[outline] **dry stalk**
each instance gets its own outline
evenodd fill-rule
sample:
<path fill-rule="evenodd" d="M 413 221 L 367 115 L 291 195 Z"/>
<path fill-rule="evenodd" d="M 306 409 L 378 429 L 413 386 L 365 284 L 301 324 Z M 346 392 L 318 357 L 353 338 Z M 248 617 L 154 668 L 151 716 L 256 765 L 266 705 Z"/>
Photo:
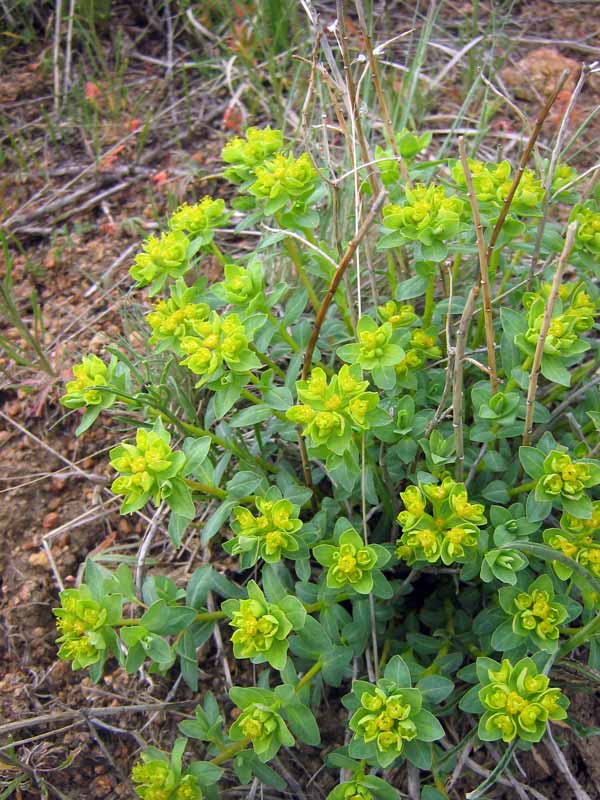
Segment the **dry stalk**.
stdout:
<path fill-rule="evenodd" d="M 496 393 L 498 385 L 495 345 L 488 266 L 488 254 L 485 243 L 482 225 L 475 191 L 466 153 L 464 137 L 459 137 L 459 147 L 460 157 L 467 185 L 468 193 L 475 227 L 479 260 L 479 276 L 483 299 L 483 309 L 487 352 L 492 394 Z"/>
<path fill-rule="evenodd" d="M 535 353 L 529 381 L 526 404 L 526 415 L 522 443 L 523 447 L 529 444 L 532 432 L 535 400 L 545 343 L 548 333 L 556 300 L 558 296 L 561 282 L 574 241 L 577 228 L 577 222 L 572 222 L 568 227 L 564 245 L 558 263 L 552 284 L 550 295 L 547 301 Z"/>
<path fill-rule="evenodd" d="M 478 282 L 470 291 L 460 320 L 456 340 L 454 358 L 453 387 L 453 400 L 452 404 L 453 426 L 455 437 L 456 461 L 456 480 L 462 481 L 464 474 L 464 461 L 463 416 L 463 383 L 464 361 L 467 337 L 470 322 L 474 312 L 476 301 L 480 292 L 480 285 Z"/>
<path fill-rule="evenodd" d="M 363 239 L 386 197 L 388 193 L 384 190 L 379 193 L 355 235 L 350 242 L 336 270 L 322 304 L 319 309 L 306 351 L 302 371 L 302 381 L 307 379 L 315 347 L 326 315 L 333 298 L 346 270 L 350 264 L 353 256 L 360 243 Z"/>
<path fill-rule="evenodd" d="M 336 11 L 340 28 L 340 35 L 339 42 L 346 82 L 347 92 L 347 109 L 354 126 L 364 161 L 371 161 L 373 157 L 363 130 L 359 111 L 357 107 L 357 100 L 356 87 L 352 73 L 347 43 L 347 33 L 345 27 L 343 0 L 336 0 Z M 378 172 L 370 172 L 367 177 L 373 195 L 382 188 L 381 180 Z M 353 159 L 353 169 L 357 166 L 355 157 Z"/>
<path fill-rule="evenodd" d="M 368 28 L 364 7 L 362 0 L 355 0 L 355 6 L 359 19 L 360 28 L 364 38 L 365 47 L 372 75 L 376 95 L 381 112 L 386 137 L 398 161 L 402 179 L 410 188 L 412 185 L 406 164 L 400 153 L 395 137 L 388 107 L 382 87 L 379 72 L 379 66 L 372 45 L 370 34 Z"/>
<path fill-rule="evenodd" d="M 449 289 L 448 308 L 446 319 L 446 341 L 447 359 L 444 385 L 441 398 L 435 413 L 425 430 L 423 436 L 427 439 L 433 430 L 445 416 L 446 412 L 445 406 L 449 395 L 452 382 L 452 366 L 454 350 L 451 344 L 451 328 L 450 324 L 451 316 L 451 310 L 453 298 L 453 280 L 451 268 L 448 268 Z"/>

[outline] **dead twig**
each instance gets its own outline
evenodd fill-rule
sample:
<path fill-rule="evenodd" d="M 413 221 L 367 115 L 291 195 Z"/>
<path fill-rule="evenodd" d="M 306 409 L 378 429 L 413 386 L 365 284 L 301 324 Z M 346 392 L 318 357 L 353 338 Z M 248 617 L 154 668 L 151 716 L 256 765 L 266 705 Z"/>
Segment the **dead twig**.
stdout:
<path fill-rule="evenodd" d="M 302 371 L 302 381 L 307 379 L 315 347 L 327 312 L 344 274 L 349 265 L 356 250 L 369 228 L 385 199 L 387 192 L 383 189 L 376 198 L 357 232 L 349 244 L 337 268 L 325 297 L 319 309 L 306 351 Z"/>
<path fill-rule="evenodd" d="M 518 165 L 512 184 L 507 195 L 504 200 L 500 214 L 491 235 L 487 250 L 487 259 L 489 264 L 497 240 L 500 234 L 507 215 L 534 146 L 541 131 L 543 124 L 564 84 L 569 75 L 569 71 L 564 71 L 554 90 L 539 113 Z"/>

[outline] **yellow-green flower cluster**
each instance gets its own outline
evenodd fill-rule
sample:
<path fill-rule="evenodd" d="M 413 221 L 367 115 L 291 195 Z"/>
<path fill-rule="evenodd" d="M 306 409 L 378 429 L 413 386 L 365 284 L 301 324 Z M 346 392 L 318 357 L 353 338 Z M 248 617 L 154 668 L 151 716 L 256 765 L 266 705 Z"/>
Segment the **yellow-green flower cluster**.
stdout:
<path fill-rule="evenodd" d="M 600 257 L 600 209 L 595 201 L 590 201 L 584 205 L 576 205 L 569 218 L 570 222 L 576 221 L 578 225 L 575 238 L 575 245 L 574 249 L 585 255 L 590 255 L 596 262 Z"/>
<path fill-rule="evenodd" d="M 283 133 L 279 130 L 274 130 L 269 127 L 262 129 L 251 127 L 246 130 L 246 138 L 236 137 L 227 142 L 222 152 L 222 160 L 231 166 L 225 169 L 224 174 L 225 178 L 234 183 L 242 183 L 252 178 L 257 167 L 280 150 L 283 146 Z"/>
<path fill-rule="evenodd" d="M 560 529 L 551 529 L 544 531 L 543 537 L 546 544 L 571 559 L 582 565 L 600 579 L 600 543 L 598 535 L 600 528 L 600 501 L 593 501 L 591 519 L 580 519 L 568 513 L 562 513 L 560 523 Z M 571 567 L 557 561 L 553 563 L 556 574 L 563 580 L 569 580 L 573 572 Z"/>
<path fill-rule="evenodd" d="M 273 758 L 282 746 L 290 747 L 294 745 L 294 739 L 278 710 L 280 703 L 273 697 L 268 703 L 248 703 L 243 700 L 243 711 L 230 728 L 229 735 L 233 741 L 239 741 L 246 738 L 251 740 L 253 749 L 260 760 L 266 762 Z M 255 694 L 261 691 L 268 696 L 267 690 L 253 690 Z M 236 691 L 235 686 L 230 693 Z M 234 701 L 238 704 L 238 700 Z"/>
<path fill-rule="evenodd" d="M 464 563 L 475 555 L 479 538 L 479 527 L 486 524 L 483 505 L 470 502 L 465 485 L 446 478 L 439 484 L 422 483 L 417 486 L 410 486 L 400 495 L 406 508 L 397 516 L 403 532 L 397 544 L 396 555 L 410 565 L 419 561 L 435 563 L 440 560 L 447 565 L 457 562 Z M 431 513 L 426 509 L 431 505 Z"/>
<path fill-rule="evenodd" d="M 275 603 L 269 603 L 255 581 L 250 581 L 247 588 L 248 599 L 237 600 L 233 599 L 222 602 L 222 609 L 231 620 L 229 624 L 234 630 L 231 639 L 236 658 L 252 658 L 255 663 L 267 662 L 276 669 L 283 670 L 287 659 L 288 644 L 287 637 L 292 630 L 297 630 L 303 627 L 306 615 L 304 607 L 295 597 L 286 596 Z"/>
<path fill-rule="evenodd" d="M 417 184 L 412 188 L 406 188 L 406 199 L 404 205 L 390 205 L 383 208 L 383 223 L 385 227 L 392 230 L 397 236 L 383 236 L 379 247 L 396 246 L 402 243 L 401 239 L 408 241 L 417 241 L 421 243 L 424 257 L 433 260 L 442 260 L 446 254 L 445 242 L 455 236 L 460 230 L 461 218 L 464 212 L 464 203 L 460 198 L 448 195 L 443 186 Z"/>
<path fill-rule="evenodd" d="M 504 587 L 499 590 L 499 600 L 501 608 L 512 617 L 512 630 L 518 636 L 524 638 L 530 638 L 536 647 L 547 652 L 554 652 L 558 646 L 559 632 L 559 626 L 568 618 L 568 612 L 564 605 L 556 601 L 552 579 L 547 575 L 541 575 L 524 591 L 516 587 Z"/>
<path fill-rule="evenodd" d="M 221 377 L 225 367 L 234 372 L 243 373 L 260 367 L 260 361 L 250 349 L 250 342 L 244 325 L 237 314 L 222 316 L 213 311 L 208 319 L 192 322 L 193 334 L 183 337 L 180 342 L 181 350 L 186 356 L 180 363 L 196 375 L 202 377 L 196 385 L 198 387 Z"/>
<path fill-rule="evenodd" d="M 514 665 L 506 658 L 500 664 L 484 657 L 477 660 L 477 671 L 481 686 L 479 697 L 485 711 L 479 723 L 478 734 L 483 741 L 494 741 L 500 739 L 508 743 L 517 738 L 530 742 L 539 742 L 544 735 L 548 720 L 561 720 L 566 718 L 567 699 L 558 688 L 549 688 L 549 679 L 545 674 L 540 674 L 533 659 L 525 658 Z"/>
<path fill-rule="evenodd" d="M 256 168 L 255 173 L 256 180 L 249 189 L 250 193 L 262 200 L 267 201 L 265 208 L 266 213 L 274 213 L 289 203 L 294 204 L 305 200 L 314 190 L 318 180 L 318 175 L 307 153 L 303 153 L 297 159 L 292 155 L 285 156 L 280 154 Z"/>
<path fill-rule="evenodd" d="M 510 162 L 506 160 L 499 163 L 486 163 L 469 158 L 469 168 L 472 175 L 474 189 L 477 199 L 483 206 L 490 205 L 499 208 L 504 202 L 509 193 L 513 182 L 512 169 Z M 526 169 L 522 176 L 511 204 L 511 211 L 516 214 L 526 216 L 540 214 L 545 192 L 541 181 L 537 178 L 532 170 Z M 451 170 L 452 177 L 465 192 L 467 187 L 464 171 L 461 163 L 457 162 Z"/>
<path fill-rule="evenodd" d="M 328 795 L 326 800 L 374 800 L 374 796 L 369 788 L 356 780 L 352 780 L 341 784 L 334 788 Z"/>
<path fill-rule="evenodd" d="M 581 503 L 581 509 L 578 504 L 584 497 L 589 504 L 584 490 L 600 484 L 600 468 L 592 459 L 584 459 L 575 461 L 566 453 L 553 449 L 545 458 L 543 462 L 543 472 L 537 482 L 535 490 L 535 498 L 539 501 L 550 501 L 555 502 L 560 499 L 563 505 L 563 509 L 576 517 L 586 518 L 588 516 Z"/>
<path fill-rule="evenodd" d="M 244 568 L 251 566 L 260 558 L 269 563 L 274 563 L 284 557 L 295 559 L 306 550 L 298 536 L 302 523 L 298 515 L 301 508 L 283 497 L 277 487 L 271 487 L 265 496 L 255 498 L 255 503 L 259 516 L 241 505 L 233 509 L 234 520 L 232 527 L 236 536 L 224 545 L 225 549 L 233 555 L 241 555 Z"/>
<path fill-rule="evenodd" d="M 405 128 L 395 134 L 396 143 L 399 154 L 406 160 L 411 160 L 429 145 L 432 137 L 431 132 L 426 132 L 418 136 Z M 400 170 L 399 163 L 391 147 L 384 148 L 377 144 L 374 154 L 377 168 L 380 173 L 383 184 L 388 186 L 400 179 Z"/>
<path fill-rule="evenodd" d="M 354 528 L 349 527 L 337 536 L 337 542 L 333 544 L 320 544 L 313 548 L 313 553 L 316 560 L 327 568 L 326 584 L 328 588 L 340 589 L 344 587 L 351 589 L 361 594 L 368 594 L 372 591 L 374 582 L 374 571 L 384 566 L 390 560 L 390 555 L 385 548 L 380 545 L 367 545 Z"/>
<path fill-rule="evenodd" d="M 197 302 L 197 292 L 193 287 L 188 288 L 181 278 L 171 290 L 169 299 L 158 301 L 147 315 L 146 320 L 152 331 L 149 343 L 157 346 L 155 351 L 160 352 L 168 348 L 172 349 L 181 354 L 181 340 L 186 336 L 193 334 L 194 330 L 193 325 L 209 316 L 210 310 L 207 304 Z"/>
<path fill-rule="evenodd" d="M 559 289 L 559 300 L 562 313 L 554 318 L 551 323 L 551 329 L 554 324 L 554 332 L 548 334 L 563 339 L 569 329 L 578 334 L 587 332 L 592 329 L 598 312 L 597 302 L 587 289 L 578 282 L 562 283 Z M 522 302 L 525 309 L 530 309 L 536 303 L 536 311 L 540 312 L 545 307 L 551 291 L 551 283 L 543 282 L 537 291 L 524 294 Z M 532 342 L 534 330 L 541 327 L 542 312 L 537 318 L 533 327 L 526 335 L 527 342 Z"/>
<path fill-rule="evenodd" d="M 72 369 L 74 380 L 66 383 L 66 393 L 61 399 L 61 403 L 66 407 L 72 409 L 93 406 L 101 406 L 105 408 L 109 406 L 114 402 L 115 396 L 109 392 L 98 390 L 98 386 L 110 386 L 116 361 L 108 365 L 95 355 L 91 354 L 83 357 L 80 364 L 74 365 Z"/>
<path fill-rule="evenodd" d="M 367 742 L 375 741 L 378 749 L 383 752 L 390 751 L 399 754 L 403 751 L 404 743 L 414 740 L 417 735 L 416 725 L 410 718 L 413 707 L 400 693 L 388 696 L 383 690 L 375 686 L 371 692 L 365 692 L 360 696 L 361 708 L 353 717 L 349 726 Z"/>
<path fill-rule="evenodd" d="M 170 435 L 164 429 L 155 427 L 154 431 L 141 428 L 136 431 L 136 441 L 135 445 L 124 442 L 110 451 L 110 465 L 121 474 L 112 482 L 111 491 L 117 495 L 125 495 L 121 510 L 122 515 L 140 509 L 150 498 L 158 506 L 163 499 L 168 500 L 174 489 L 181 492 L 185 491 L 180 476 L 186 462 L 186 455 L 181 451 L 174 451 L 169 447 Z"/>
<path fill-rule="evenodd" d="M 215 229 L 224 226 L 227 222 L 230 215 L 226 209 L 224 199 L 214 199 L 209 196 L 205 196 L 198 203 L 191 205 L 185 203 L 179 207 L 169 220 L 169 227 L 174 231 L 181 231 L 187 234 L 195 241 L 201 240 L 203 245 L 208 243 L 213 239 Z"/>
<path fill-rule="evenodd" d="M 564 202 L 569 200 L 569 190 L 565 191 L 565 187 L 577 178 L 577 170 L 565 163 L 560 163 L 555 170 L 550 191 L 553 199 Z"/>
<path fill-rule="evenodd" d="M 420 688 L 412 688 L 409 668 L 400 656 L 394 656 L 388 663 L 381 678 L 374 684 L 359 680 L 353 681 L 351 694 L 345 698 L 345 705 L 354 710 L 348 726 L 354 735 L 349 745 L 348 751 L 350 756 L 374 760 L 382 767 L 388 767 L 407 750 L 410 742 L 433 742 L 443 737 L 444 731 L 437 719 L 423 707 L 423 696 Z"/>
<path fill-rule="evenodd" d="M 190 266 L 187 255 L 191 240 L 180 230 L 173 230 L 163 233 L 159 237 L 152 235 L 145 240 L 143 247 L 143 252 L 136 256 L 134 265 L 130 268 L 130 274 L 140 287 L 150 285 L 150 296 L 156 294 L 169 278 L 174 280 L 183 276 Z"/>
<path fill-rule="evenodd" d="M 262 264 L 257 259 L 252 259 L 246 268 L 235 264 L 227 264 L 224 268 L 224 280 L 216 284 L 212 288 L 213 293 L 223 302 L 239 306 L 245 314 L 249 314 L 262 304 L 264 300 L 263 275 Z"/>
<path fill-rule="evenodd" d="M 202 800 L 203 792 L 195 777 L 189 772 L 179 775 L 166 760 L 162 760 L 143 753 L 141 762 L 135 765 L 131 772 L 131 778 L 135 786 L 136 795 L 144 800 Z"/>
<path fill-rule="evenodd" d="M 400 304 L 392 300 L 378 307 L 377 312 L 380 319 L 384 322 L 389 322 L 394 329 L 408 327 L 418 319 L 413 305 L 409 304 Z"/>
<path fill-rule="evenodd" d="M 326 457 L 330 451 L 340 456 L 353 445 L 353 430 L 365 431 L 369 429 L 373 411 L 377 408 L 379 401 L 378 394 L 366 391 L 368 387 L 368 381 L 362 380 L 360 367 L 344 365 L 336 376 L 335 374 L 328 383 L 326 373 L 320 368 L 313 369 L 309 380 L 297 382 L 297 393 L 302 403 L 287 410 L 286 417 L 296 424 L 303 425 L 302 433 L 309 438 L 312 445 Z"/>
<path fill-rule="evenodd" d="M 72 669 L 76 670 L 88 667 L 103 659 L 108 645 L 104 634 L 109 624 L 115 624 L 120 617 L 121 602 L 117 602 L 110 611 L 94 599 L 89 587 L 84 584 L 78 589 L 68 589 L 60 592 L 61 608 L 52 610 L 57 619 L 57 627 L 61 635 L 57 640 L 61 646 L 58 652 L 59 658 L 72 662 Z"/>
<path fill-rule="evenodd" d="M 411 331 L 410 338 L 406 351 L 405 356 L 395 367 L 397 373 L 399 377 L 404 377 L 410 372 L 418 369 L 423 366 L 428 359 L 437 359 L 441 357 L 441 348 L 436 344 L 437 340 L 437 331 L 435 327 L 430 327 L 426 329 L 418 328 Z"/>

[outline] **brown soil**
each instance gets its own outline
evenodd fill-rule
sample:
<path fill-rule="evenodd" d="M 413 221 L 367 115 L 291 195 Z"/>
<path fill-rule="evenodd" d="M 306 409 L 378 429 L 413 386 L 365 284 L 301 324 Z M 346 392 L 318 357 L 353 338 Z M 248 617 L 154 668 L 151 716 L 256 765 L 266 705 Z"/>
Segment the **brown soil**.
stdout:
<path fill-rule="evenodd" d="M 25 249 L 16 255 L 14 278 L 20 303 L 27 310 L 31 291 L 35 287 L 46 322 L 46 343 L 61 342 L 52 348 L 56 378 L 0 360 L 6 375 L 0 393 L 0 517 L 0 724 L 46 715 L 44 724 L 23 724 L 0 744 L 17 743 L 14 752 L 0 757 L 0 776 L 7 782 L 23 774 L 25 781 L 13 791 L 17 800 L 42 797 L 45 784 L 50 797 L 105 799 L 134 797 L 126 776 L 143 743 L 168 746 L 176 735 L 176 723 L 190 712 L 185 702 L 197 699 L 186 687 L 152 676 L 128 675 L 115 667 L 98 686 L 56 659 L 55 632 L 51 610 L 57 604 L 58 580 L 72 586 L 87 555 L 134 552 L 147 526 L 141 518 L 121 519 L 104 491 L 109 473 L 104 453 L 119 437 L 118 426 L 106 418 L 80 440 L 73 436 L 76 414 L 65 417 L 58 403 L 63 377 L 81 352 L 99 352 L 123 332 L 121 315 L 127 304 L 129 258 L 125 258 L 102 284 L 103 274 L 127 248 L 135 244 L 174 198 L 190 198 L 219 190 L 220 184 L 203 184 L 198 175 L 219 171 L 218 155 L 224 136 L 223 113 L 229 99 L 224 92 L 201 101 L 192 110 L 193 124 L 180 141 L 168 143 L 170 122 L 144 144 L 138 174 L 127 172 L 134 151 L 130 142 L 104 161 L 92 196 L 125 180 L 125 187 L 81 213 L 75 204 L 35 216 L 36 201 L 24 211 L 17 234 Z M 80 170 L 91 164 L 88 141 L 48 144 L 35 170 L 18 170 L 13 162 L 0 178 L 0 194 L 5 219 L 42 188 L 48 197 Z M 46 44 L 10 50 L 0 95 L 0 109 L 17 128 L 36 120 L 41 106 L 51 108 L 52 77 L 40 67 Z M 599 47 L 597 7 L 593 4 L 546 2 L 517 3 L 513 27 L 531 38 L 558 39 Z M 592 798 L 600 798 L 600 738 L 580 739 L 564 727 L 554 733 L 573 773 Z M 525 773 L 515 776 L 551 800 L 575 797 L 542 744 L 519 761 Z M 165 570 L 181 575 L 202 563 L 194 545 L 177 555 L 163 539 L 156 548 Z M 225 688 L 218 657 L 210 640 L 200 657 L 204 675 L 201 691 L 210 688 L 223 699 Z M 309 748 L 296 759 L 284 757 L 284 769 L 304 788 L 319 767 L 319 759 Z M 597 724 L 599 705 L 597 695 L 571 693 L 574 718 L 591 727 Z M 158 703 L 168 698 L 183 703 L 176 709 L 95 717 L 91 709 Z M 131 78 L 145 75 L 156 103 L 165 101 L 162 68 L 138 62 Z M 107 118 L 102 125 L 105 152 L 123 137 L 124 125 L 133 124 L 126 108 L 117 123 Z M 323 738 L 329 747 L 339 744 L 343 721 L 322 709 Z M 324 797 L 333 784 L 332 771 L 324 771 L 305 791 L 306 797 Z M 471 12 L 469 2 L 448 3 L 448 25 Z M 597 84 L 583 92 L 580 115 L 599 101 Z M 560 54 L 580 61 L 591 56 L 573 46 L 555 45 Z M 545 43 L 521 42 L 513 58 L 515 62 Z M 162 57 L 163 42 L 149 38 L 145 56 Z M 479 781 L 471 776 L 451 797 L 461 797 Z M 592 142 L 600 135 L 599 120 L 583 139 Z M 514 790 L 497 789 L 494 798 L 514 798 Z M 489 767 L 492 759 L 483 751 L 472 757 Z M 94 518 L 77 526 L 74 521 L 90 509 Z M 66 720 L 60 715 L 69 709 L 86 714 Z M 41 544 L 46 536 L 53 560 L 51 565 Z M 133 37 L 140 22 L 126 15 Z M 535 114 L 535 96 L 531 101 L 525 112 Z M 409 4 L 399 4 L 399 14 L 407 14 Z M 508 114 L 503 124 L 519 126 Z M 269 790 L 265 797 L 285 796 Z M 588 152 L 580 160 L 598 158 Z M 44 189 L 48 173 L 51 189 Z"/>

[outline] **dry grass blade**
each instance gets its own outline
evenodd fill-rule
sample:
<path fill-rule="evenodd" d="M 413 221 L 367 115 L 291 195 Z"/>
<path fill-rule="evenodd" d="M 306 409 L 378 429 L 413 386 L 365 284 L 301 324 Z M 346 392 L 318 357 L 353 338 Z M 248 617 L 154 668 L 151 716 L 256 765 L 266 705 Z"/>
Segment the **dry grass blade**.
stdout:
<path fill-rule="evenodd" d="M 546 303 L 544 315 L 535 351 L 528 387 L 526 403 L 526 415 L 522 443 L 524 447 L 529 444 L 533 428 L 533 417 L 539 374 L 541 367 L 544 348 L 550 325 L 555 304 L 557 300 L 562 279 L 574 242 L 578 223 L 573 222 L 568 227 L 563 249 L 558 262 L 549 297 Z"/>
<path fill-rule="evenodd" d="M 479 276 L 483 297 L 483 310 L 485 327 L 486 341 L 492 395 L 497 391 L 498 383 L 492 310 L 488 268 L 488 253 L 486 248 L 477 199 L 473 185 L 473 181 L 466 154 L 464 137 L 460 136 L 459 141 L 460 157 L 467 185 L 469 198 L 475 227 L 479 260 Z"/>

